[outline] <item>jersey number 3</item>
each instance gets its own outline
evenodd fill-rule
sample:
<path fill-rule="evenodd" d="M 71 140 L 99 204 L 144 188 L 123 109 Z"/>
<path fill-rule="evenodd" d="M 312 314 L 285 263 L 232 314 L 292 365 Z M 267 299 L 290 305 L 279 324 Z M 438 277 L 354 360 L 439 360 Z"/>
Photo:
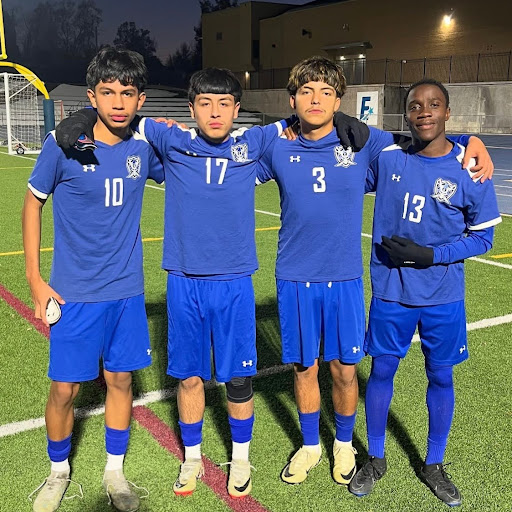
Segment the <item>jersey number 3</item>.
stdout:
<path fill-rule="evenodd" d="M 407 219 L 412 222 L 420 223 L 422 216 L 422 210 L 425 205 L 425 197 L 418 195 L 414 195 L 410 203 L 411 207 L 415 211 L 409 211 L 409 202 L 410 194 L 406 193 L 404 197 L 404 203 L 402 219 Z"/>
<path fill-rule="evenodd" d="M 325 175 L 325 171 L 324 167 L 315 167 L 312 169 L 312 173 L 313 177 L 316 177 L 316 181 L 313 185 L 313 191 L 316 193 L 321 193 L 326 191 Z"/>

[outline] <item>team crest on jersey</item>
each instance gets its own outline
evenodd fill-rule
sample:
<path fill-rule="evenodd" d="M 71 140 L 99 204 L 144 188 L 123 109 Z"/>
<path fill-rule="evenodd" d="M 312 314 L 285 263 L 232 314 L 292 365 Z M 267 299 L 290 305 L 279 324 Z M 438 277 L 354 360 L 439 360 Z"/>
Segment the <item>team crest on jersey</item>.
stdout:
<path fill-rule="evenodd" d="M 126 167 L 128 172 L 127 178 L 135 180 L 141 178 L 141 158 L 137 155 L 132 155 L 127 157 L 126 163 Z"/>
<path fill-rule="evenodd" d="M 338 163 L 334 166 L 337 167 L 341 166 L 347 168 L 353 165 L 358 165 L 354 160 L 355 154 L 350 146 L 346 150 L 343 146 L 339 145 L 334 148 L 334 155 Z"/>
<path fill-rule="evenodd" d="M 235 162 L 245 162 L 249 161 L 248 154 L 248 147 L 247 143 L 239 143 L 241 144 L 232 145 L 231 150 L 232 157 Z"/>
<path fill-rule="evenodd" d="M 442 203 L 451 204 L 449 200 L 455 193 L 457 189 L 457 184 L 451 182 L 447 180 L 443 180 L 442 178 L 438 178 L 435 182 L 434 187 L 434 193 L 430 196 Z"/>

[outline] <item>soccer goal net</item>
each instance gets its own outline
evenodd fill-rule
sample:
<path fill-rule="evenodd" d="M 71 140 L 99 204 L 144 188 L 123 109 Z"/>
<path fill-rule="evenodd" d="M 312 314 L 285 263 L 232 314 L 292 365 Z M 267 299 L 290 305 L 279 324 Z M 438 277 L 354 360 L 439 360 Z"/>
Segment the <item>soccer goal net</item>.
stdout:
<path fill-rule="evenodd" d="M 37 79 L 36 75 L 26 76 L 19 74 L 1 73 L 0 78 L 0 144 L 8 149 L 8 154 L 40 153 L 44 132 L 44 119 L 42 105 L 42 97 L 38 98 L 38 92 L 34 84 Z M 63 107 L 61 101 L 55 101 L 55 119 L 57 123 L 63 116 Z"/>

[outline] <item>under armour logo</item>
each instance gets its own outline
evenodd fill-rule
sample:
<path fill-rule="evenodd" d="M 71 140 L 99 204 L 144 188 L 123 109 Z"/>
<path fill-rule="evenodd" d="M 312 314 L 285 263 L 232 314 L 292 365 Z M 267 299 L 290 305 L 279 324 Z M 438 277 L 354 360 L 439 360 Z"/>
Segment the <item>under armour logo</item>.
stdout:
<path fill-rule="evenodd" d="M 88 165 L 83 165 L 83 171 L 86 172 L 90 170 L 91 172 L 95 172 L 95 169 L 96 165 L 94 164 L 86 164 Z"/>
<path fill-rule="evenodd" d="M 392 174 L 392 180 L 395 181 L 399 182 L 401 177 L 400 175 Z"/>
<path fill-rule="evenodd" d="M 248 366 L 253 366 L 253 361 L 251 360 L 247 360 L 249 361 L 243 361 L 242 364 L 244 368 Z"/>
<path fill-rule="evenodd" d="M 290 162 L 300 162 L 301 160 L 301 159 L 300 155 L 296 156 L 290 156 Z"/>
<path fill-rule="evenodd" d="M 360 352 L 361 348 L 359 347 L 354 347 L 356 346 L 352 347 L 352 350 L 354 354 L 358 352 Z"/>
<path fill-rule="evenodd" d="M 466 349 L 466 345 L 464 345 L 459 349 L 459 353 L 462 354 Z"/>
<path fill-rule="evenodd" d="M 151 355 L 152 350 L 151 349 L 147 349 L 147 354 L 148 356 Z"/>

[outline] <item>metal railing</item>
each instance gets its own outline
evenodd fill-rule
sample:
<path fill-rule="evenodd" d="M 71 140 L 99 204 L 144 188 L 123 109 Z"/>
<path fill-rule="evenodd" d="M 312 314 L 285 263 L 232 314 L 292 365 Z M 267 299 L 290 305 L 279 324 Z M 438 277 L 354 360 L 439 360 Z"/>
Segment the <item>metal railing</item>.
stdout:
<path fill-rule="evenodd" d="M 358 61 L 362 65 L 357 67 L 357 72 L 352 71 L 351 61 L 346 61 L 344 68 L 348 85 L 373 84 L 385 84 L 394 85 L 411 84 L 426 77 L 435 79 L 443 83 L 486 82 L 505 81 L 512 80 L 512 51 L 499 53 L 464 55 L 457 55 L 435 58 L 413 59 L 394 59 L 366 60 Z M 249 80 L 241 73 L 239 79 L 246 89 L 270 89 L 286 87 L 291 68 L 269 69 L 251 73 Z"/>

